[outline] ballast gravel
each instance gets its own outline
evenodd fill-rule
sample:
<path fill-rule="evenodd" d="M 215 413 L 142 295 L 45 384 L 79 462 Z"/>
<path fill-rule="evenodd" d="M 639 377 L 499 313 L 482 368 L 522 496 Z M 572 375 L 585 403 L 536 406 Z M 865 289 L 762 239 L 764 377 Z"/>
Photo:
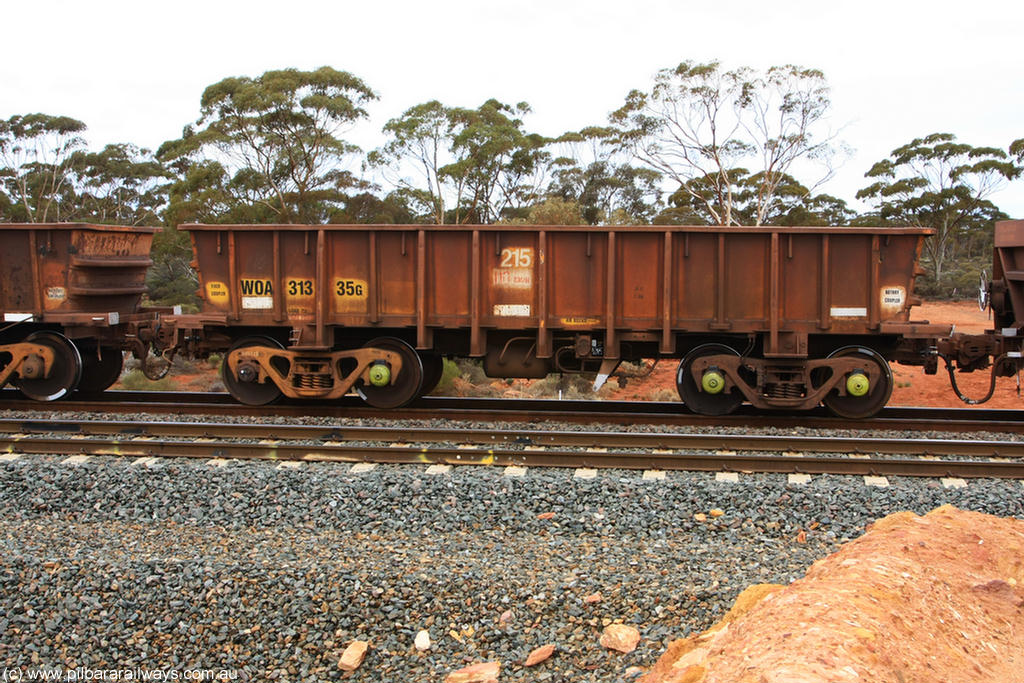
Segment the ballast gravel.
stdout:
<path fill-rule="evenodd" d="M 239 681 L 440 681 L 451 671 L 475 662 L 502 661 L 500 681 L 628 681 L 653 661 L 670 640 L 711 626 L 743 588 L 754 583 L 791 581 L 877 518 L 901 509 L 923 513 L 944 503 L 1001 516 L 1024 517 L 1024 488 L 1019 481 L 976 480 L 961 488 L 945 488 L 935 479 L 889 478 L 889 488 L 867 487 L 861 477 L 815 476 L 807 485 L 788 485 L 786 475 L 741 475 L 737 483 L 717 482 L 713 474 L 670 472 L 664 480 L 644 480 L 637 471 L 601 470 L 593 480 L 575 479 L 572 470 L 531 468 L 521 477 L 505 477 L 502 467 L 458 466 L 446 474 L 426 475 L 426 466 L 380 466 L 357 475 L 348 464 L 306 463 L 295 469 L 278 469 L 273 462 L 230 462 L 222 468 L 191 460 L 160 460 L 153 466 L 132 466 L 130 459 L 103 456 L 73 467 L 50 457 L 26 456 L 0 464 L 0 661 L 7 667 L 229 671 Z M 604 649 L 597 641 L 609 623 L 633 625 L 641 634 L 640 646 L 628 655 Z M 340 656 L 352 640 L 370 641 L 371 649 L 355 673 L 338 668 Z M 522 664 L 532 649 L 554 643 L 555 656 L 528 670 Z M 420 652 L 413 642 L 422 629 L 429 633 L 432 648 Z"/>

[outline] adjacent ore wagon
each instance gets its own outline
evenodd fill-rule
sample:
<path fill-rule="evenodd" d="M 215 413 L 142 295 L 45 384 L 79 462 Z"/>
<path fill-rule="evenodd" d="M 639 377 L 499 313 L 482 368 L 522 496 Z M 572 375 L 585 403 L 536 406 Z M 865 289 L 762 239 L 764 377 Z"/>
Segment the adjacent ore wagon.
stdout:
<path fill-rule="evenodd" d="M 5 224 L 0 234 L 0 387 L 11 381 L 29 398 L 51 401 L 77 389 L 102 392 L 121 375 L 123 350 L 132 349 L 145 357 L 146 345 L 138 339 L 138 325 L 148 326 L 153 315 L 140 310 L 140 298 L 145 289 L 145 275 L 151 263 L 149 253 L 155 228 L 75 224 Z"/>
<path fill-rule="evenodd" d="M 864 417 L 881 410 L 893 388 L 890 360 L 936 368 L 935 338 L 949 333 L 949 327 L 910 321 L 918 256 L 929 229 L 905 228 L 425 226 L 420 225 L 185 225 L 192 237 L 203 305 L 201 314 L 164 318 L 154 344 L 160 352 L 200 356 L 225 350 L 224 377 L 228 390 L 242 403 L 265 404 L 281 396 L 332 399 L 354 389 L 372 406 L 396 407 L 431 389 L 441 375 L 443 355 L 481 357 L 486 373 L 495 377 L 542 377 L 550 372 L 597 371 L 600 383 L 625 359 L 678 358 L 677 386 L 684 402 L 697 413 L 724 414 L 746 401 L 760 408 L 808 409 L 823 403 L 843 416 Z"/>
<path fill-rule="evenodd" d="M 937 354 L 944 359 L 953 390 L 966 404 L 984 403 L 993 395 L 997 376 L 1010 377 L 1020 372 L 1023 366 L 1024 328 L 1024 219 L 996 222 L 994 233 L 993 273 L 990 281 L 982 274 L 980 286 L 979 303 L 982 310 L 991 309 L 994 328 L 981 335 L 954 334 L 937 340 Z M 954 371 L 970 372 L 990 368 L 991 379 L 987 394 L 981 398 L 970 398 L 962 394 L 958 387 Z"/>

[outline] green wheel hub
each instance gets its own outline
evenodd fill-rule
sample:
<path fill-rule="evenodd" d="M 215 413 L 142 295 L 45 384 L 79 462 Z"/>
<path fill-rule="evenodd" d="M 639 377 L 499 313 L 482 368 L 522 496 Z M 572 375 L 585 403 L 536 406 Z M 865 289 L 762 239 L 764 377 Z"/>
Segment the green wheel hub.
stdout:
<path fill-rule="evenodd" d="M 710 369 L 703 373 L 701 380 L 701 387 L 703 391 L 709 394 L 718 394 L 723 391 L 725 384 L 724 376 L 716 369 Z"/>
<path fill-rule="evenodd" d="M 379 363 L 370 367 L 369 372 L 369 379 L 371 384 L 376 387 L 383 387 L 389 385 L 391 380 L 391 373 L 389 367 L 383 363 Z"/>
<path fill-rule="evenodd" d="M 847 377 L 846 384 L 847 393 L 852 396 L 857 397 L 862 397 L 868 394 L 871 388 L 869 378 L 861 372 L 853 372 Z"/>

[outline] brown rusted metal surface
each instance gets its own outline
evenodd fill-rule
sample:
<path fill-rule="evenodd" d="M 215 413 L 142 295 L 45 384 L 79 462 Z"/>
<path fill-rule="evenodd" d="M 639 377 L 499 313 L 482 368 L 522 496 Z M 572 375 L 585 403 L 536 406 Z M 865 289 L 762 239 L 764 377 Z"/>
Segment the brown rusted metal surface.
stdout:
<path fill-rule="evenodd" d="M 805 356 L 808 333 L 868 334 L 909 320 L 915 263 L 926 229 L 657 227 L 599 228 L 524 226 L 254 226 L 187 225 L 194 241 L 206 311 L 226 314 L 229 323 L 288 327 L 299 331 L 296 346 L 324 346 L 322 327 L 407 328 L 414 330 L 418 347 L 430 347 L 432 330 L 451 328 L 469 331 L 475 338 L 491 330 L 532 330 L 538 336 L 538 356 L 544 357 L 550 334 L 601 331 L 605 336 L 605 356 L 617 357 L 620 336 L 644 332 L 667 351 L 676 332 L 767 333 L 766 355 Z"/>
<path fill-rule="evenodd" d="M 880 345 L 903 362 L 923 364 L 928 340 L 949 330 L 910 320 L 917 261 L 927 228 L 652 227 L 272 225 L 186 225 L 192 235 L 204 304 L 203 321 L 194 316 L 175 321 L 180 330 L 204 330 L 203 335 L 186 335 L 199 353 L 222 350 L 242 327 L 275 331 L 274 339 L 299 354 L 358 347 L 371 335 L 397 336 L 424 352 L 483 357 L 486 373 L 501 377 L 542 377 L 554 370 L 611 372 L 620 359 L 659 356 L 682 357 L 703 339 L 726 340 L 737 354 L 778 360 L 775 377 L 804 377 L 781 393 L 756 383 L 743 397 L 760 407 L 814 406 L 819 399 L 807 360 L 825 356 L 848 338 L 885 337 Z M 836 379 L 826 388 L 846 395 L 839 377 L 850 363 L 834 360 L 827 364 Z M 896 349 L 904 338 L 923 341 Z M 813 339 L 832 338 L 814 349 Z M 216 332 L 215 316 L 225 321 Z M 729 387 L 741 383 L 735 374 Z"/>
<path fill-rule="evenodd" d="M 145 290 L 145 274 L 152 262 L 149 255 L 153 235 L 158 228 L 107 226 L 84 224 L 7 224 L 0 231 L 0 312 L 8 323 L 17 317 L 31 316 L 34 321 L 45 321 L 61 314 L 92 313 L 132 313 L 137 310 L 141 295 Z"/>
<path fill-rule="evenodd" d="M 994 394 L 997 376 L 1010 377 L 1024 369 L 1024 244 L 1024 220 L 998 221 L 995 227 L 993 272 L 991 282 L 980 282 L 979 302 L 983 308 L 991 307 L 994 327 L 983 335 L 954 334 L 939 339 L 936 344 L 938 353 L 945 361 L 952 389 L 960 399 L 969 404 L 985 403 Z M 956 372 L 972 372 L 991 368 L 988 393 L 980 397 L 964 395 L 958 386 Z"/>
<path fill-rule="evenodd" d="M 995 256 L 991 300 L 997 326 L 1001 328 L 1017 328 L 1024 327 L 1024 220 L 997 221 L 994 236 Z"/>
<path fill-rule="evenodd" d="M 152 264 L 149 255 L 152 238 L 159 228 L 110 226 L 87 224 L 5 224 L 0 231 L 0 385 L 14 380 L 24 392 L 41 400 L 53 400 L 74 391 L 80 382 L 91 390 L 102 390 L 115 380 L 121 366 L 120 351 L 135 345 L 145 354 L 139 331 L 152 325 L 154 314 L 139 310 L 147 269 Z M 49 348 L 31 342 L 39 340 L 38 334 L 47 335 Z"/>
<path fill-rule="evenodd" d="M 43 376 L 47 368 L 51 366 L 54 361 L 54 350 L 46 345 L 25 342 L 0 345 L 0 352 L 11 357 L 0 369 L 0 387 L 6 384 L 11 377 L 16 373 L 20 376 L 31 378 Z"/>
<path fill-rule="evenodd" d="M 235 349 L 227 354 L 225 361 L 232 372 L 237 374 L 244 365 L 250 365 L 256 374 L 254 381 L 259 382 L 271 381 L 279 387 L 284 395 L 293 398 L 315 398 L 327 400 L 337 399 L 346 394 L 358 379 L 369 383 L 370 366 L 376 362 L 386 362 L 393 373 L 400 373 L 402 369 L 402 359 L 400 354 L 376 349 L 355 349 L 321 354 L 316 369 L 303 368 L 303 364 L 307 354 L 263 347 L 247 347 Z M 352 368 L 346 371 L 345 364 L 347 360 L 352 360 Z"/>

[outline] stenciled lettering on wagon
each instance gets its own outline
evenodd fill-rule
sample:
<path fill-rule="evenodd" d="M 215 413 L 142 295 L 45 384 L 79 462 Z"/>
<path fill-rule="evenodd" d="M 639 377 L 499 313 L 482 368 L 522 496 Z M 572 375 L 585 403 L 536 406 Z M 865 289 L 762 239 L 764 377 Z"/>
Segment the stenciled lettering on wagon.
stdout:
<path fill-rule="evenodd" d="M 133 235 L 102 233 L 82 232 L 82 245 L 80 251 L 81 255 L 120 256 L 120 257 L 133 255 L 133 248 L 137 241 Z"/>
<path fill-rule="evenodd" d="M 289 298 L 295 298 L 314 297 L 314 281 L 310 279 L 292 278 L 288 278 L 286 281 L 286 293 Z"/>
<path fill-rule="evenodd" d="M 206 283 L 206 294 L 208 301 L 214 304 L 226 304 L 229 300 L 229 290 L 225 282 L 217 281 L 211 281 Z"/>
<path fill-rule="evenodd" d="M 901 310 L 906 300 L 906 291 L 904 287 L 898 286 L 886 286 L 881 289 L 881 306 L 884 311 L 892 312 Z"/>
<path fill-rule="evenodd" d="M 359 279 L 350 279 L 340 278 L 335 280 L 335 295 L 340 298 L 349 299 L 366 299 L 368 288 L 366 281 Z"/>
<path fill-rule="evenodd" d="M 273 284 L 270 279 L 252 278 L 242 278 L 240 281 L 240 292 L 242 296 L 273 296 Z"/>
<path fill-rule="evenodd" d="M 313 315 L 315 308 L 315 285 L 313 279 L 298 277 L 291 277 L 284 279 L 285 291 L 286 311 L 288 315 L 296 316 Z"/>
<path fill-rule="evenodd" d="M 50 286 L 46 288 L 46 299 L 49 301 L 59 302 L 66 300 L 66 288 L 59 286 Z"/>
<path fill-rule="evenodd" d="M 530 290 L 533 286 L 533 275 L 534 253 L 532 247 L 507 247 L 500 250 L 499 265 L 492 269 L 492 287 L 500 289 Z"/>
<path fill-rule="evenodd" d="M 561 324 L 566 327 L 587 327 L 599 325 L 601 321 L 600 318 L 592 317 L 564 317 L 560 319 Z"/>
<path fill-rule="evenodd" d="M 531 268 L 533 264 L 533 249 L 530 247 L 508 247 L 501 250 L 500 268 Z"/>
<path fill-rule="evenodd" d="M 252 310 L 264 310 L 273 308 L 273 296 L 274 292 L 272 280 L 264 278 L 240 278 L 240 291 L 242 308 Z"/>

